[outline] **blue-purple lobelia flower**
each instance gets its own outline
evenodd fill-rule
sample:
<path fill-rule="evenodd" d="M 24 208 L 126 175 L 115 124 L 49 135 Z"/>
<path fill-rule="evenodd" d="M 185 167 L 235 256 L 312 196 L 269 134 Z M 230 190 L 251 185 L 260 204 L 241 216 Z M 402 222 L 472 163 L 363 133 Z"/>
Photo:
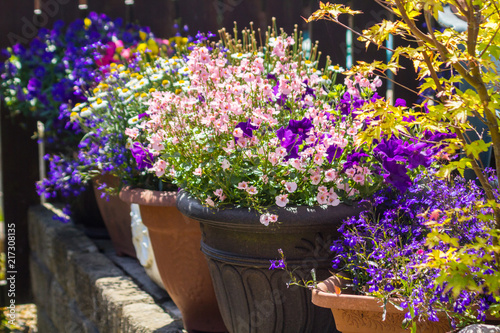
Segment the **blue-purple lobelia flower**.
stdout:
<path fill-rule="evenodd" d="M 431 321 L 446 320 L 450 318 L 453 322 L 457 315 L 475 317 L 480 321 L 485 321 L 485 312 L 494 301 L 490 291 L 477 292 L 473 291 L 463 291 L 456 298 L 446 285 L 438 283 L 436 279 L 440 272 L 432 268 L 420 269 L 429 259 L 428 255 L 435 250 L 446 252 L 449 248 L 449 244 L 441 241 L 433 249 L 426 246 L 426 237 L 430 230 L 425 213 L 432 213 L 436 222 L 446 221 L 446 228 L 443 228 L 443 235 L 457 239 L 458 244 L 471 244 L 479 237 L 489 244 L 493 241 L 488 231 L 490 222 L 479 217 L 488 213 L 487 209 L 479 208 L 476 204 L 484 199 L 484 193 L 476 184 L 459 177 L 451 181 L 437 179 L 432 175 L 417 177 L 405 193 L 388 189 L 381 190 L 368 200 L 371 202 L 370 208 L 358 216 L 354 216 L 345 220 L 339 229 L 342 237 L 333 243 L 330 250 L 334 253 L 333 268 L 347 272 L 352 279 L 352 284 L 356 292 L 386 298 L 397 298 L 402 300 L 401 307 L 407 312 L 406 317 L 409 321 L 417 319 L 416 312 Z M 480 282 L 483 277 L 477 270 L 471 269 L 475 281 Z M 490 256 L 491 273 L 495 267 L 494 256 Z M 440 213 L 450 209 L 456 211 L 452 216 Z M 470 255 L 486 256 L 478 250 Z M 448 315 L 442 317 L 445 311 Z"/>
<path fill-rule="evenodd" d="M 131 149 L 132 154 L 136 161 L 136 162 L 138 169 L 152 168 L 153 164 L 153 154 L 146 149 L 142 144 L 138 142 L 134 142 L 133 146 Z"/>

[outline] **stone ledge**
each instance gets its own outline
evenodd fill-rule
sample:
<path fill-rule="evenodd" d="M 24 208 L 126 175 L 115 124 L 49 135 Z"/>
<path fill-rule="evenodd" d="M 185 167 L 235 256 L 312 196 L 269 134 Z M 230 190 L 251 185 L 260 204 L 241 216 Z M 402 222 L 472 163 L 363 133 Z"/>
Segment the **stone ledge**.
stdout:
<path fill-rule="evenodd" d="M 29 213 L 29 235 L 31 251 L 30 265 L 32 273 L 32 287 L 36 305 L 41 314 L 39 333 L 74 332 L 124 332 L 131 333 L 162 332 L 179 333 L 184 332 L 180 313 L 164 291 L 152 285 L 139 263 L 135 259 L 118 257 L 110 250 L 109 241 L 99 241 L 95 243 L 73 225 L 53 220 L 54 213 L 59 214 L 60 210 L 49 204 L 31 207 Z M 132 272 L 132 278 L 123 271 Z"/>

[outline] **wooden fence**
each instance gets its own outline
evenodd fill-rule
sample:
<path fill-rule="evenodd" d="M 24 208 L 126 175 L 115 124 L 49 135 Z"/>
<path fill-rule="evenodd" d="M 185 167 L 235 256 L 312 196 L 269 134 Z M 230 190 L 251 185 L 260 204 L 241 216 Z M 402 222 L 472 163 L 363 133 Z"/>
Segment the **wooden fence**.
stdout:
<path fill-rule="evenodd" d="M 234 20 L 241 27 L 246 27 L 251 20 L 257 28 L 266 29 L 273 16 L 277 18 L 278 25 L 290 33 L 296 23 L 301 30 L 308 30 L 312 40 L 319 40 L 319 46 L 324 55 L 330 55 L 334 63 L 346 66 L 346 34 L 343 29 L 330 22 L 316 22 L 308 25 L 300 16 L 306 17 L 319 7 L 317 0 L 124 0 L 0 0 L 0 48 L 8 47 L 19 41 L 25 42 L 33 38 L 40 27 L 50 28 L 56 20 L 72 21 L 83 16 L 90 11 L 104 13 L 114 18 L 121 17 L 143 25 L 150 26 L 155 35 L 162 37 L 171 36 L 174 32 L 173 23 L 179 18 L 182 25 L 188 25 L 190 34 L 195 35 L 197 31 L 210 31 L 215 32 L 221 27 L 232 28 Z M 31 301 L 29 267 L 29 252 L 27 226 L 27 212 L 29 206 L 39 203 L 34 184 L 38 179 L 37 143 L 30 138 L 36 130 L 35 123 L 28 121 L 25 127 L 18 126 L 23 120 L 19 118 L 11 119 L 8 110 L 1 106 L 1 160 L 3 187 L 3 198 L 5 225 L 15 224 L 15 251 L 16 303 L 25 303 Z M 387 12 L 377 7 L 373 1 L 351 0 L 350 5 L 365 12 L 348 23 L 359 31 L 387 16 Z M 354 42 L 352 46 L 353 60 L 385 59 L 385 53 L 372 48 L 365 52 L 364 43 Z M 397 78 L 401 83 L 415 85 L 412 70 Z M 416 98 L 396 86 L 395 92 L 396 96 L 406 98 L 411 104 Z"/>

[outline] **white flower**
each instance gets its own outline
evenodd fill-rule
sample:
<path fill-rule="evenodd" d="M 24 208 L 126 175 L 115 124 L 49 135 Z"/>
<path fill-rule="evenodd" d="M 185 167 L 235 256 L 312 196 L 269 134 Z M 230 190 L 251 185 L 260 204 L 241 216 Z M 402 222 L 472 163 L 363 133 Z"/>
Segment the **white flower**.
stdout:
<path fill-rule="evenodd" d="M 80 117 L 85 118 L 86 118 L 92 115 L 92 111 L 87 108 L 84 108 L 80 113 Z"/>
<path fill-rule="evenodd" d="M 90 107 L 96 110 L 106 108 L 108 105 L 108 101 L 103 101 L 102 99 L 98 98 L 97 100 L 90 105 Z"/>
<path fill-rule="evenodd" d="M 128 123 L 129 125 L 133 125 L 137 123 L 139 121 L 139 117 L 137 116 L 135 116 L 133 117 L 129 119 L 128 118 Z"/>
<path fill-rule="evenodd" d="M 128 89 L 129 88 L 125 88 L 121 90 L 120 91 L 118 95 L 120 98 L 125 99 L 132 95 L 133 94 L 132 90 Z"/>
<path fill-rule="evenodd" d="M 178 73 L 180 73 L 182 75 L 187 75 L 191 74 L 191 72 L 188 67 L 183 67 L 179 69 Z"/>
<path fill-rule="evenodd" d="M 77 103 L 73 109 L 72 108 L 72 112 L 80 112 L 83 108 L 87 106 L 87 103 Z"/>
<path fill-rule="evenodd" d="M 185 80 L 180 80 L 176 82 L 173 85 L 176 87 L 187 87 L 189 85 L 189 81 Z"/>
<path fill-rule="evenodd" d="M 338 72 L 336 73 L 341 73 L 345 71 L 345 69 L 344 68 L 337 65 L 332 65 L 327 68 L 329 71 Z"/>
<path fill-rule="evenodd" d="M 164 76 L 160 73 L 155 73 L 149 77 L 150 80 L 154 82 L 161 80 L 163 77 Z"/>

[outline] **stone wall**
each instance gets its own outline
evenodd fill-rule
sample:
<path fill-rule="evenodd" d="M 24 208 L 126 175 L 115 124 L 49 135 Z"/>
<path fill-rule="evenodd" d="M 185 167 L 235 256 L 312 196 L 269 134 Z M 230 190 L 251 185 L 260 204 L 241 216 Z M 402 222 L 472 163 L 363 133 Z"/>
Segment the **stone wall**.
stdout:
<path fill-rule="evenodd" d="M 43 333 L 77 332 L 184 332 L 177 310 L 171 301 L 160 307 L 152 296 L 139 287 L 140 283 L 129 276 L 104 254 L 100 250 L 84 233 L 71 224 L 64 224 L 53 219 L 53 214 L 58 210 L 49 204 L 42 206 L 31 207 L 29 214 L 29 236 L 31 252 L 30 263 L 32 289 L 38 312 L 38 332 Z M 166 311 L 165 307 L 170 307 L 171 311 Z"/>

